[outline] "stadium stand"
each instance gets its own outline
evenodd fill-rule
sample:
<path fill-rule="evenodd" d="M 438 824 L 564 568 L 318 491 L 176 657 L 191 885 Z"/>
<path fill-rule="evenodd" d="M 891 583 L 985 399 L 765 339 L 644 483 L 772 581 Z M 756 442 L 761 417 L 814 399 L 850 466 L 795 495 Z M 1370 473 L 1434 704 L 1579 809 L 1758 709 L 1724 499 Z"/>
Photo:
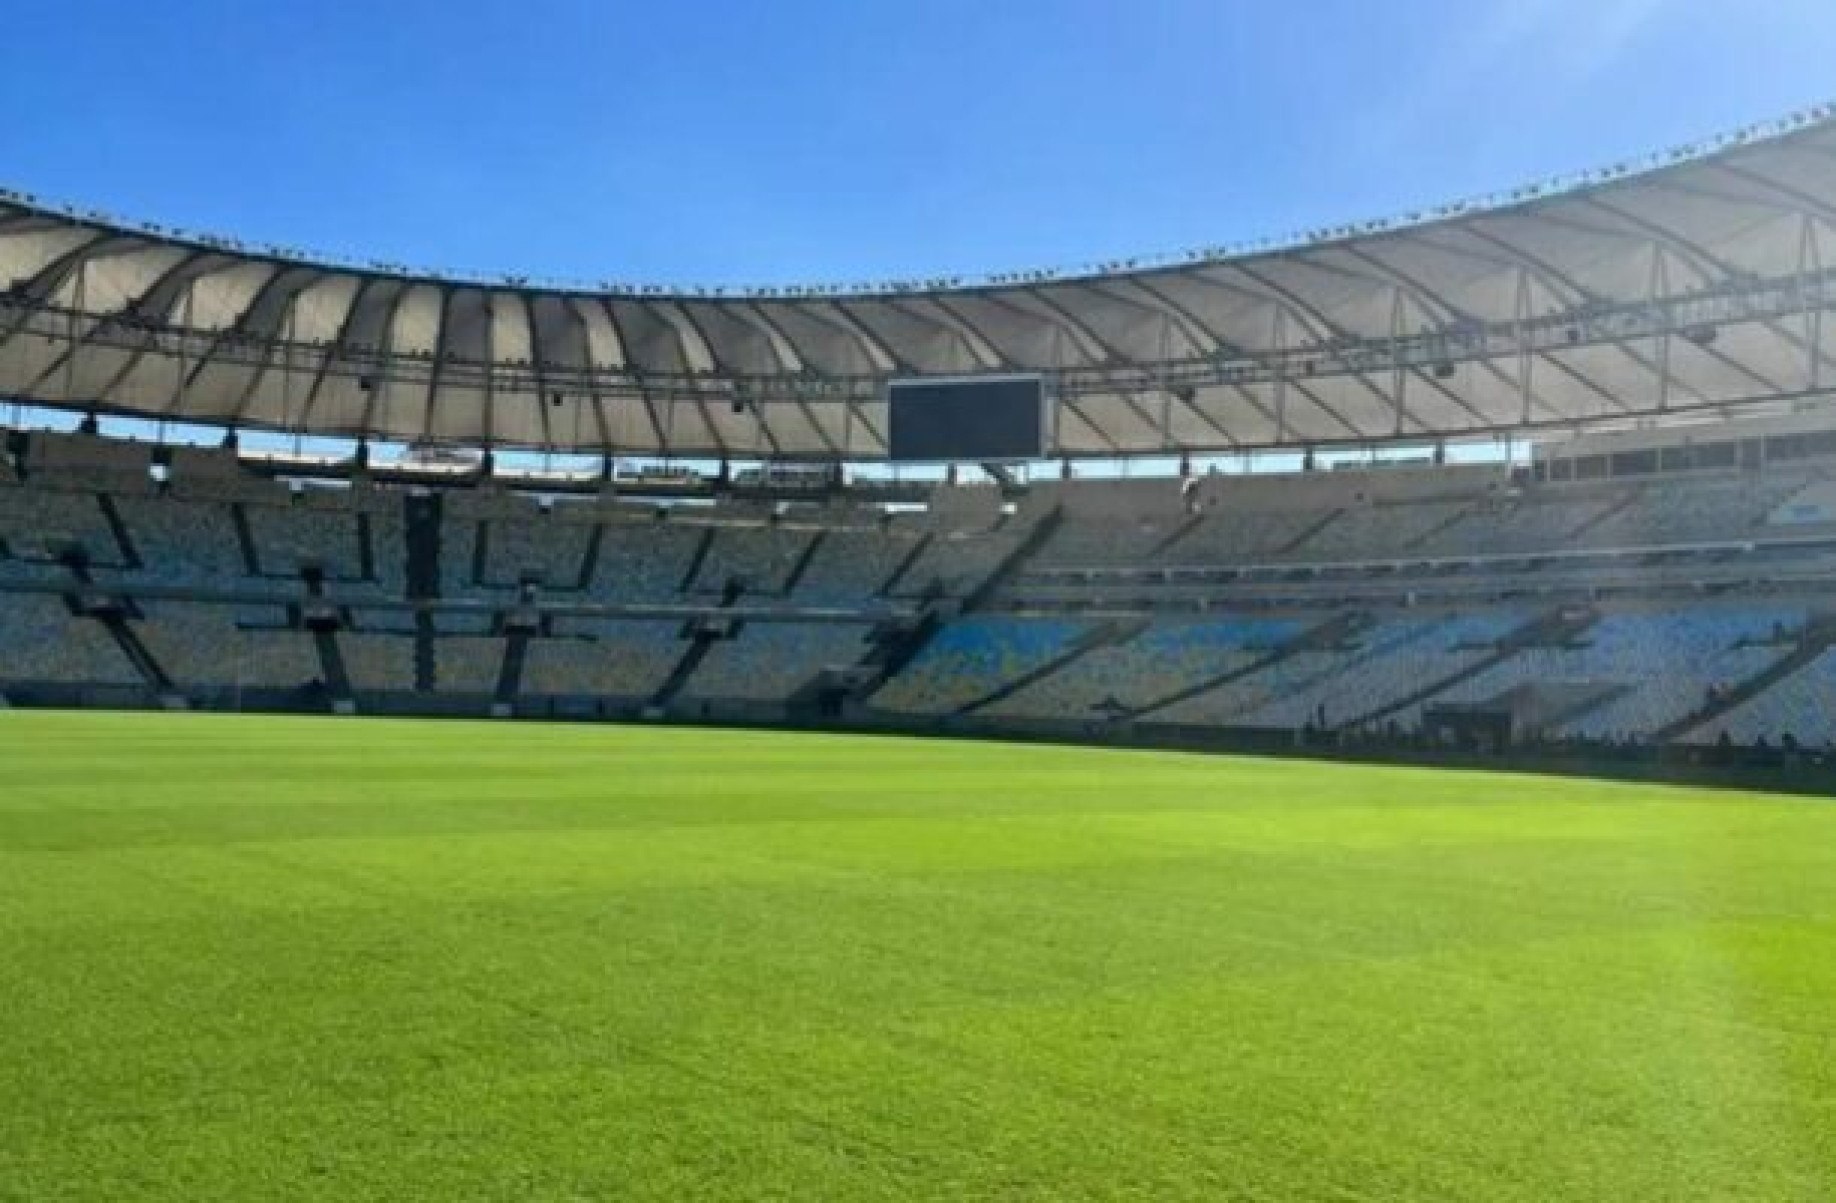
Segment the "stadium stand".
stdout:
<path fill-rule="evenodd" d="M 0 680 L 10 685 L 39 683 L 137 685 L 143 679 L 101 622 L 73 614 L 63 600 L 55 595 L 13 592 L 0 595 Z"/>
<path fill-rule="evenodd" d="M 1266 658 L 1300 633 L 1304 625 L 1297 620 L 1254 618 L 1156 622 L 1125 641 L 1094 648 L 1088 654 L 989 706 L 990 715 L 1035 718 L 1093 718 L 1135 711 L 1210 679 L 1242 670 Z"/>
<path fill-rule="evenodd" d="M 522 686 L 525 694 L 534 696 L 608 698 L 640 701 L 654 695 L 683 656 L 685 644 L 680 635 L 680 624 L 673 621 L 622 621 L 571 617 L 556 619 L 554 635 L 529 641 Z"/>
<path fill-rule="evenodd" d="M 173 449 L 167 481 L 148 474 L 144 446 L 115 462 L 92 447 L 65 454 L 52 436 L 34 435 L 36 470 L 0 487 L 0 607 L 9 624 L 0 688 L 109 686 L 117 702 L 166 690 L 200 705 L 328 705 L 345 691 L 411 709 L 438 696 L 504 705 L 613 702 L 622 714 L 650 704 L 738 703 L 769 719 L 819 682 L 851 692 L 853 713 L 881 722 L 959 720 L 1083 731 L 1151 728 L 1414 738 L 1458 710 L 1509 713 L 1517 739 L 1628 742 L 1829 741 L 1836 731 L 1816 699 L 1830 669 L 1817 658 L 1836 566 L 1836 503 L 1829 459 L 1562 483 L 1488 466 L 1262 477 L 1052 482 L 1011 503 L 986 486 L 939 490 L 921 511 L 819 503 L 776 520 L 758 503 L 716 501 L 670 511 L 604 494 L 544 502 L 504 489 L 445 488 L 433 496 L 370 480 L 282 487 L 217 452 Z M 414 555 L 427 585 L 410 589 Z"/>
<path fill-rule="evenodd" d="M 1065 653 L 1086 626 L 1062 620 L 975 616 L 947 625 L 903 672 L 874 696 L 873 705 L 882 710 L 918 714 L 945 714 L 977 700 L 997 688 Z"/>
<path fill-rule="evenodd" d="M 1836 650 L 1825 650 L 1808 665 L 1688 736 L 1691 742 L 1707 744 L 1725 738 L 1739 745 L 1792 743 L 1829 749 L 1836 740 Z"/>
<path fill-rule="evenodd" d="M 749 622 L 735 638 L 714 642 L 680 695 L 686 699 L 734 699 L 758 701 L 784 701 L 823 668 L 849 667 L 859 662 L 864 653 L 865 630 L 856 624 L 783 622 Z"/>

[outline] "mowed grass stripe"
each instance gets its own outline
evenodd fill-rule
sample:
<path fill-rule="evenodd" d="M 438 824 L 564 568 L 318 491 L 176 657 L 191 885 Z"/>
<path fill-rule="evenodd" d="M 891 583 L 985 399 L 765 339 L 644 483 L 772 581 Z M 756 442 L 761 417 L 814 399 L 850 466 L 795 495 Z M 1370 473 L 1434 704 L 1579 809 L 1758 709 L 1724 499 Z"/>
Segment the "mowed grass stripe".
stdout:
<path fill-rule="evenodd" d="M 1821 800 L 1541 778 L 992 744 L 695 730 L 179 715 L 0 713 L 0 1199 L 801 1198 L 1828 1199 L 1836 1188 L 1836 813 Z"/>

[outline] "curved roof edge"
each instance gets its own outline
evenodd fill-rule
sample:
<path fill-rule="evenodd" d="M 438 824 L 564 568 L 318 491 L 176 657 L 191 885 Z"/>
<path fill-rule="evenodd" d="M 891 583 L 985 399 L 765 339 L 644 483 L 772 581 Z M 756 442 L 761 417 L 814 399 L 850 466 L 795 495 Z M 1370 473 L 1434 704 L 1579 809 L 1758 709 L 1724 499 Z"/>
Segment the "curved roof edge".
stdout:
<path fill-rule="evenodd" d="M 1535 207 L 1539 202 L 1582 194 L 1603 186 L 1654 176 L 1738 148 L 1752 146 L 1836 122 L 1836 101 L 1825 101 L 1788 114 L 1609 165 L 1570 172 L 1397 214 L 1179 251 L 1152 252 L 1072 266 L 956 274 L 887 281 L 777 285 L 716 285 L 596 282 L 519 273 L 426 268 L 202 232 L 183 227 L 119 217 L 97 208 L 45 198 L 28 191 L 0 186 L 0 202 L 110 233 L 154 238 L 192 250 L 217 252 L 297 267 L 394 278 L 410 284 L 480 286 L 509 290 L 653 300 L 874 298 L 975 291 L 1060 282 L 1096 281 L 1247 260 L 1293 250 L 1325 248 L 1371 236 L 1410 231 L 1446 220 Z"/>

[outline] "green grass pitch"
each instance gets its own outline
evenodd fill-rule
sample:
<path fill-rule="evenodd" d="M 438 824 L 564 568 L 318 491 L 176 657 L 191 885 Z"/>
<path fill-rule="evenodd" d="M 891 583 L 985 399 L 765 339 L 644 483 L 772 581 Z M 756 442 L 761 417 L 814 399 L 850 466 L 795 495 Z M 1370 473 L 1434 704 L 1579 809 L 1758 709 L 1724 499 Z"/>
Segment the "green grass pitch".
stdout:
<path fill-rule="evenodd" d="M 1462 772 L 1377 769 L 1124 751 L 693 730 L 321 719 L 0 713 L 0 1199 L 11 1201 L 1006 1199 L 1828 1200 L 1836 1196 L 1836 804 L 1810 799 Z"/>

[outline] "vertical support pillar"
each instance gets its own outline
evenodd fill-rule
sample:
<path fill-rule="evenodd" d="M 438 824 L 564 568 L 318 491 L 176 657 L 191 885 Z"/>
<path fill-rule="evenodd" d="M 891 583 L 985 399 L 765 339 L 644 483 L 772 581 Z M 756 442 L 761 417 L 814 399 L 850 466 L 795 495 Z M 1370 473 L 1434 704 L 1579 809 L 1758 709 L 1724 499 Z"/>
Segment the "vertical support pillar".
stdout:
<path fill-rule="evenodd" d="M 1403 292 L 1400 287 L 1392 285 L 1391 289 L 1392 299 L 1390 329 L 1390 355 L 1392 363 L 1392 398 L 1394 406 L 1394 434 L 1400 436 L 1404 431 L 1406 407 L 1406 389 L 1408 374 L 1402 355 L 1402 339 L 1405 331 L 1406 315 Z"/>
<path fill-rule="evenodd" d="M 1289 386 L 1288 382 L 1291 366 L 1288 355 L 1287 332 L 1287 316 L 1285 308 L 1276 305 L 1273 311 L 1273 340 L 1277 369 L 1274 385 L 1275 395 L 1276 444 L 1281 445 L 1287 442 L 1287 407 Z"/>
<path fill-rule="evenodd" d="M 1812 297 L 1808 278 L 1813 272 L 1821 277 L 1821 253 L 1815 221 L 1807 214 L 1801 219 L 1796 284 L 1799 305 L 1805 322 L 1806 364 L 1806 391 L 1815 392 L 1821 390 L 1823 354 L 1822 347 L 1823 305 L 1820 287 L 1816 297 Z"/>
<path fill-rule="evenodd" d="M 1532 296 L 1528 269 L 1519 264 L 1516 274 L 1516 290 L 1514 310 L 1514 331 L 1517 347 L 1520 424 L 1528 427 L 1531 420 L 1533 391 L 1532 379 L 1534 358 L 1529 340 L 1528 322 L 1531 317 Z"/>
<path fill-rule="evenodd" d="M 1658 410 L 1662 412 L 1669 408 L 1671 389 L 1671 353 L 1673 337 L 1671 314 L 1665 309 L 1658 341 L 1656 366 Z M 1661 245 L 1654 242 L 1651 247 L 1651 258 L 1647 284 L 1647 304 L 1655 310 L 1658 301 L 1669 297 L 1667 256 Z"/>
<path fill-rule="evenodd" d="M 1161 392 L 1161 407 L 1160 418 L 1162 451 L 1170 451 L 1174 446 L 1172 422 L 1173 397 L 1163 378 Z M 1163 312 L 1161 316 L 1159 347 L 1159 360 L 1163 366 L 1170 362 L 1171 332 L 1171 319 Z"/>
<path fill-rule="evenodd" d="M 75 377 L 78 343 L 78 315 L 86 309 L 87 256 L 78 260 L 72 305 L 66 316 L 66 343 L 64 400 L 65 404 L 76 404 Z"/>

